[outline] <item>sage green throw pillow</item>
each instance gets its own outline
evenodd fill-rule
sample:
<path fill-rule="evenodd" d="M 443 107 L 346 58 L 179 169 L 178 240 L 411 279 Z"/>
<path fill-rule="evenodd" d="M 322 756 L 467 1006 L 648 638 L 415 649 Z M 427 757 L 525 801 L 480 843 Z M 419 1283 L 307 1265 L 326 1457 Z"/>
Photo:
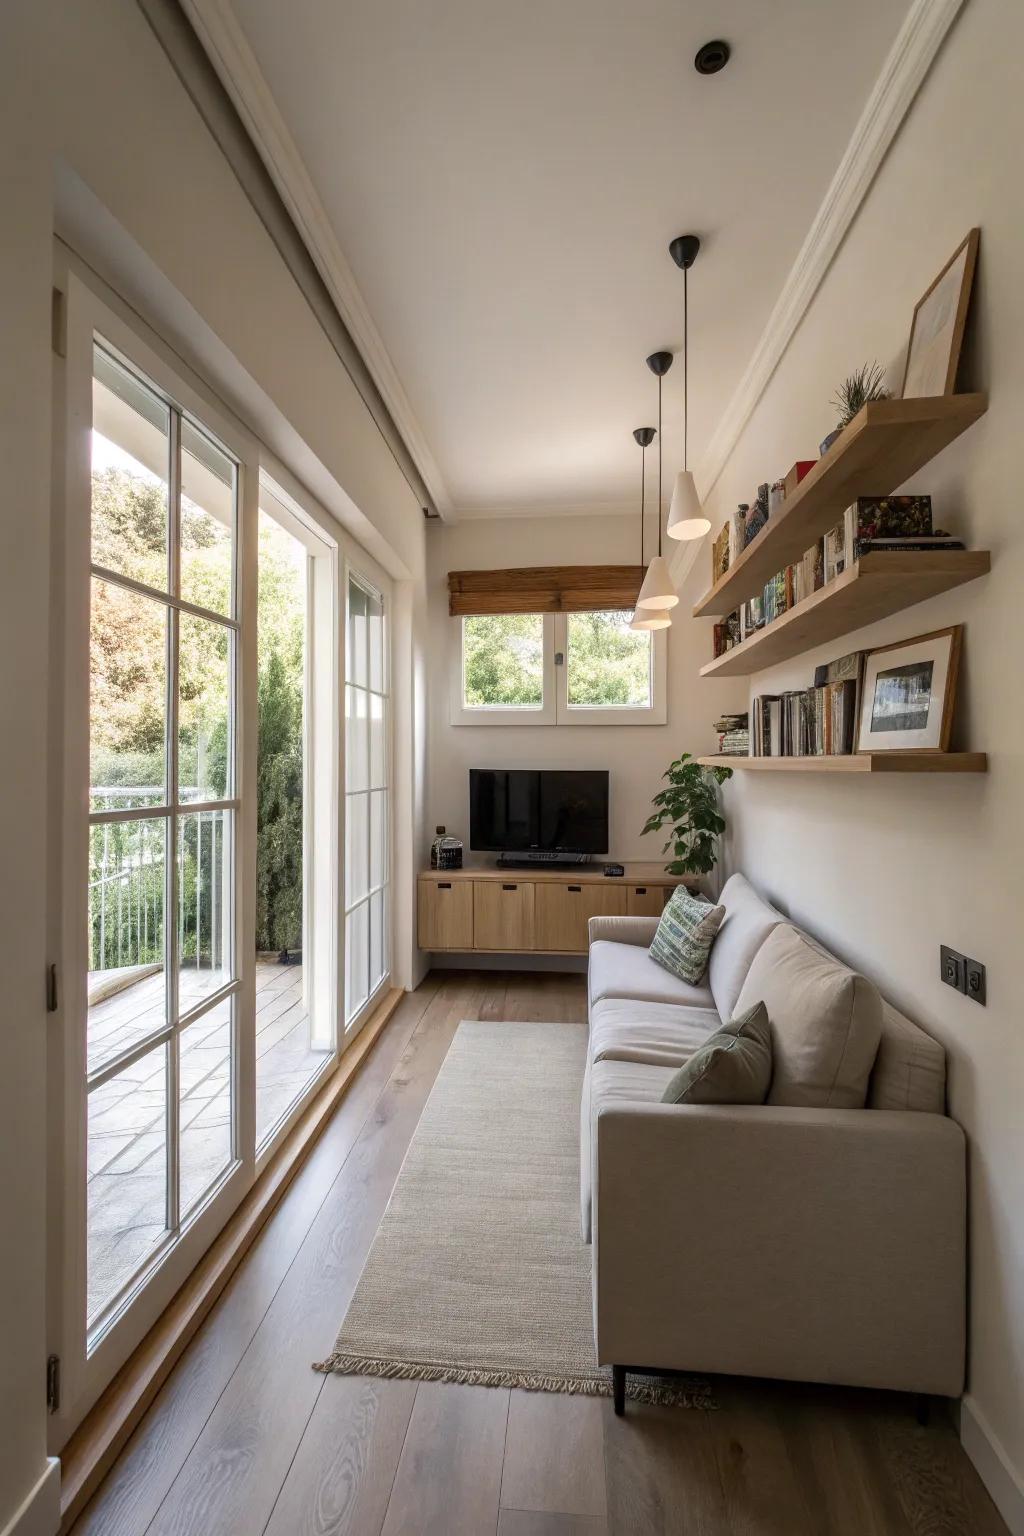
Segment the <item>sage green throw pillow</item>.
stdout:
<path fill-rule="evenodd" d="M 664 1092 L 662 1102 L 690 1104 L 763 1104 L 770 1088 L 772 1069 L 771 1031 L 768 1013 L 764 1003 L 758 1002 L 708 1038 L 670 1080 Z"/>
<path fill-rule="evenodd" d="M 691 894 L 684 886 L 679 886 L 674 891 L 662 914 L 649 953 L 658 964 L 687 983 L 697 984 L 705 973 L 712 944 L 725 917 L 725 906 L 713 906 L 708 902 Z"/>

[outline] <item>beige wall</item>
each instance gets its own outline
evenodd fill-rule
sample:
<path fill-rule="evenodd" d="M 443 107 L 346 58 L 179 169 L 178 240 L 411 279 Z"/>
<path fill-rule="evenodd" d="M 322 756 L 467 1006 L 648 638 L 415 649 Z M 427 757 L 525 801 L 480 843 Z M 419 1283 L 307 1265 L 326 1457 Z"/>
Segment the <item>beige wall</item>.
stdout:
<path fill-rule="evenodd" d="M 620 859 L 659 859 L 661 844 L 657 838 L 639 836 L 664 769 L 684 749 L 695 754 L 714 749 L 715 739 L 711 724 L 718 711 L 745 697 L 742 682 L 700 680 L 696 675 L 707 636 L 682 603 L 673 612 L 675 620 L 668 634 L 668 723 L 664 726 L 612 727 L 564 726 L 453 726 L 449 723 L 448 656 L 454 622 L 447 614 L 447 571 L 552 564 L 636 562 L 639 516 L 612 516 L 475 520 L 430 529 L 428 540 L 429 633 L 432 688 L 427 824 L 442 823 L 468 845 L 468 773 L 469 767 L 508 766 L 606 768 L 610 770 L 610 857 Z"/>
<path fill-rule="evenodd" d="M 873 357 L 890 366 L 897 387 L 913 305 L 972 224 L 983 228 L 966 386 L 991 390 L 989 414 L 911 483 L 932 494 L 938 522 L 994 556 L 991 576 L 754 678 L 753 692 L 807 685 L 815 663 L 835 655 L 961 622 L 967 627 L 954 745 L 988 750 L 992 769 L 987 777 L 840 779 L 812 776 L 740 776 L 726 789 L 734 823 L 727 856 L 773 899 L 870 975 L 899 1005 L 942 1039 L 949 1050 L 951 1107 L 970 1137 L 971 1221 L 971 1308 L 968 1418 L 987 1426 L 1019 1480 L 1024 1479 L 1024 1046 L 1018 957 L 1024 889 L 1021 805 L 1023 730 L 1021 664 L 1024 640 L 1021 424 L 1024 411 L 1024 194 L 1019 63 L 1024 53 L 1024 11 L 1015 0 L 971 0 L 947 41 L 837 258 L 719 482 L 711 502 L 716 532 L 729 508 L 802 457 L 816 456 L 816 445 L 834 422 L 828 399 L 845 372 Z M 988 966 L 988 1005 L 984 1010 L 938 982 L 941 941 L 980 959 Z M 707 586 L 709 554 L 692 588 Z"/>
<path fill-rule="evenodd" d="M 59 774 L 60 762 L 48 756 L 50 290 L 57 190 L 79 177 L 122 239 L 125 265 L 103 274 L 145 312 L 149 292 L 173 295 L 159 329 L 187 357 L 203 351 L 202 370 L 224 400 L 247 419 L 398 580 L 396 645 L 409 664 L 423 670 L 423 515 L 363 404 L 133 0 L 93 0 L 87 7 L 50 0 L 12 0 L 0 18 L 0 169 L 3 192 L 3 238 L 0 242 L 0 398 L 4 499 L 0 530 L 0 619 L 7 662 L 0 678 L 0 738 L 4 742 L 0 854 L 4 987 L 0 1013 L 0 1216 L 4 1256 L 0 1269 L 0 1530 L 29 1495 L 46 1469 L 46 1248 L 46 1045 L 55 1025 L 43 1012 L 45 965 L 53 955 L 46 923 L 46 767 Z M 398 835 L 408 878 L 423 834 L 418 823 L 426 727 L 407 689 L 397 727 Z M 408 980 L 413 964 L 410 902 L 398 893 L 399 971 Z M 47 1507 L 33 1511 L 43 1531 Z"/>

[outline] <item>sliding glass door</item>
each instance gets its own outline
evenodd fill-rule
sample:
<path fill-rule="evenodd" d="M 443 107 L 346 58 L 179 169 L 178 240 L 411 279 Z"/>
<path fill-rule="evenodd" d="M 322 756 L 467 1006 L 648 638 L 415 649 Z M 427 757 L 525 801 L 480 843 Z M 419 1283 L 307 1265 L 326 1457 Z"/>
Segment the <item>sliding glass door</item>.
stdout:
<path fill-rule="evenodd" d="M 390 742 L 388 646 L 383 595 L 352 570 L 347 581 L 346 678 L 345 915 L 345 1028 L 357 1026 L 390 974 Z"/>

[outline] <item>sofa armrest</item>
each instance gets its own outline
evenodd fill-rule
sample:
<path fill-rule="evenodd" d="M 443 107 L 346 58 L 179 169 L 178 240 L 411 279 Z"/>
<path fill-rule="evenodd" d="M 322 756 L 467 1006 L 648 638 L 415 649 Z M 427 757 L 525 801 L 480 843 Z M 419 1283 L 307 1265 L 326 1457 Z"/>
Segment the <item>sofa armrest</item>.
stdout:
<path fill-rule="evenodd" d="M 654 1103 L 602 1108 L 594 1130 L 594 1304 L 599 1361 L 830 1382 L 957 1396 L 963 1387 L 965 1332 L 965 1146 L 961 1128 L 944 1116 L 916 1112 L 669 1105 Z"/>
<path fill-rule="evenodd" d="M 654 917 L 601 915 L 589 917 L 588 930 L 589 943 L 605 940 L 645 947 L 649 947 L 657 930 L 659 919 Z"/>

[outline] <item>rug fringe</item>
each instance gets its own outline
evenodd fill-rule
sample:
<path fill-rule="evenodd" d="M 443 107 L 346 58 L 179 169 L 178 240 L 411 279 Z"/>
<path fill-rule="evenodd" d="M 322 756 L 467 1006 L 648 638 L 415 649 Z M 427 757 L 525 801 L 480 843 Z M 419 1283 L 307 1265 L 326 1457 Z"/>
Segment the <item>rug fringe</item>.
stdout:
<path fill-rule="evenodd" d="M 314 1363 L 312 1368 L 319 1373 L 364 1375 L 384 1379 L 411 1380 L 516 1389 L 559 1394 L 610 1397 L 614 1394 L 611 1378 L 569 1378 L 503 1370 L 488 1370 L 408 1361 L 377 1359 L 334 1352 L 326 1360 Z M 635 1402 L 700 1409 L 713 1409 L 716 1405 L 708 1383 L 699 1379 L 682 1386 L 663 1382 L 656 1378 L 627 1376 L 626 1396 Z"/>

